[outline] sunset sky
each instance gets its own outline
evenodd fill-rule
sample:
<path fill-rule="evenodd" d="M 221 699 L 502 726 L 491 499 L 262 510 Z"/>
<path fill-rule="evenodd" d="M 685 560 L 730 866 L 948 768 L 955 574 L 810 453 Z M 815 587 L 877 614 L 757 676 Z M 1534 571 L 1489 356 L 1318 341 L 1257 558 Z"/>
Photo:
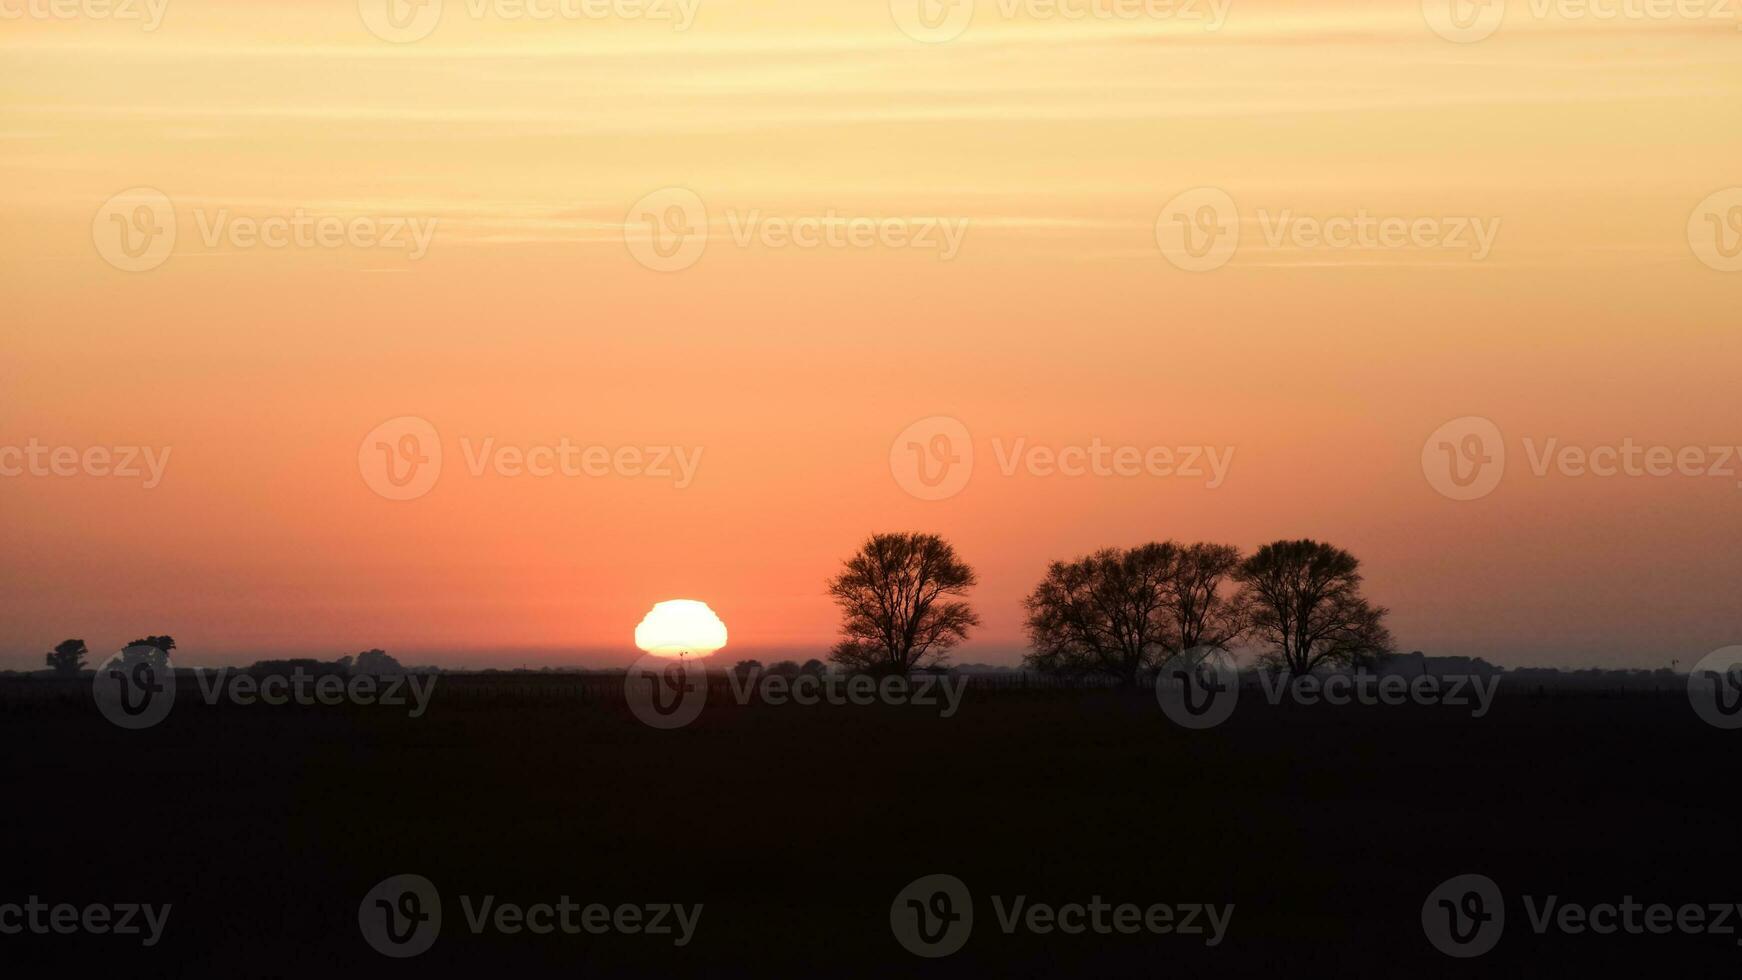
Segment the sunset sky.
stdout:
<path fill-rule="evenodd" d="M 0 19 L 0 447 L 147 447 L 168 455 L 160 477 L 0 475 L 0 668 L 32 668 L 66 636 L 106 653 L 147 632 L 176 635 L 184 662 L 244 663 L 270 653 L 330 658 L 380 646 L 409 662 L 467 666 L 626 663 L 635 625 L 659 599 L 705 599 L 732 631 L 724 656 L 822 655 L 838 622 L 823 582 L 872 531 L 941 532 L 979 572 L 982 627 L 956 660 L 1015 663 L 1024 648 L 1020 602 L 1053 559 L 1166 537 L 1253 546 L 1281 537 L 1320 537 L 1355 552 L 1402 648 L 1524 665 L 1684 666 L 1742 634 L 1742 450 L 1719 475 L 1602 476 L 1531 472 L 1542 445 L 1696 448 L 1742 447 L 1742 272 L 1719 268 L 1742 232 L 1742 186 L 1742 35 L 1734 18 L 1575 20 L 1514 0 L 1493 36 L 1463 44 L 1435 34 L 1419 0 L 1231 0 L 1213 31 L 1208 0 L 1177 16 L 1067 20 L 986 0 L 958 38 L 930 43 L 908 36 L 883 0 L 671 0 L 693 23 L 635 17 L 514 19 L 515 6 L 448 0 L 427 38 L 383 41 L 351 0 L 169 0 L 155 29 L 120 20 Z M 1232 451 L 1225 479 L 1002 473 L 1001 456 L 1022 444 Z M 679 447 L 695 463 L 693 476 L 529 476 L 467 464 L 490 447 Z M 1423 446 L 1445 422 L 1490 419 L 1505 440 L 1506 472 L 1486 497 L 1451 500 L 1424 474 Z M 1238 205 L 1240 248 L 1218 269 L 1190 272 L 1158 245 L 1158 215 L 1194 188 L 1217 188 Z M 958 420 L 974 445 L 972 478 L 947 500 L 920 500 L 891 471 L 897 435 L 934 416 Z M 371 486 L 365 436 L 406 416 L 425 421 L 441 441 L 440 477 L 415 500 L 389 500 Z M 1304 244 L 1276 223 L 1357 215 L 1495 231 L 1489 248 Z M 706 245 L 692 265 L 663 272 L 638 260 L 638 202 L 669 187 L 691 191 L 706 209 Z M 424 255 L 363 240 L 271 248 L 231 236 L 232 224 L 297 214 L 432 229 Z M 146 272 L 116 267 L 110 198 L 135 187 L 160 191 L 174 207 L 174 251 Z M 870 218 L 922 241 L 803 248 L 743 232 L 748 221 Z M 1693 240 L 1713 199 L 1718 255 L 1704 262 Z"/>

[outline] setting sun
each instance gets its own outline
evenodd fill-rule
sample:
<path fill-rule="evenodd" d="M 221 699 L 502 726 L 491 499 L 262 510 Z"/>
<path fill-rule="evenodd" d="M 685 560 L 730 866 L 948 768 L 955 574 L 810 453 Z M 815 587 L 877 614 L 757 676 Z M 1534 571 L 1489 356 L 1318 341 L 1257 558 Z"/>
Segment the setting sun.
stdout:
<path fill-rule="evenodd" d="M 671 600 L 657 603 L 636 628 L 635 639 L 638 648 L 650 654 L 664 657 L 709 656 L 727 644 L 727 631 L 723 622 L 705 602 L 694 600 Z"/>

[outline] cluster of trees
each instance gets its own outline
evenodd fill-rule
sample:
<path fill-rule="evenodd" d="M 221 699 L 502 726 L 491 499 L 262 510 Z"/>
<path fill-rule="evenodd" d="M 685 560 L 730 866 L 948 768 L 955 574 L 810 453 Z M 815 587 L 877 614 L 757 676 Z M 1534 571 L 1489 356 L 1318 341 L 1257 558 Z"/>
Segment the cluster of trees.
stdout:
<path fill-rule="evenodd" d="M 1300 675 L 1324 666 L 1364 666 L 1392 652 L 1392 639 L 1384 623 L 1388 611 L 1363 596 L 1359 561 L 1348 552 L 1325 543 L 1303 539 L 1272 542 L 1248 556 L 1228 544 L 1156 542 L 1125 549 L 1108 548 L 1070 561 L 1055 561 L 1025 602 L 1027 631 L 1032 647 L 1024 665 L 1047 674 L 1104 675 L 1135 684 L 1176 653 L 1204 648 L 1225 649 L 1242 642 L 1257 644 L 1267 664 Z M 940 666 L 980 621 L 965 599 L 978 578 L 947 541 L 927 533 L 873 535 L 828 584 L 843 614 L 842 639 L 829 658 L 848 671 L 885 674 Z"/>
<path fill-rule="evenodd" d="M 806 675 L 820 676 L 827 673 L 828 667 L 819 659 L 810 659 L 801 664 L 793 660 L 778 661 L 766 667 L 759 660 L 753 659 L 739 660 L 733 667 L 733 672 L 741 676 L 752 676 L 758 674 L 791 677 Z"/>
<path fill-rule="evenodd" d="M 401 674 L 406 669 L 394 658 L 381 649 L 373 649 L 329 663 L 312 659 L 258 661 L 247 669 L 254 674 L 287 673 L 299 668 L 313 674 L 333 673 L 342 674 Z M 58 675 L 76 675 L 87 669 L 88 647 L 83 639 L 68 639 L 57 645 L 54 650 L 45 655 L 46 666 Z M 124 649 L 131 651 L 126 660 L 141 658 L 153 660 L 160 665 L 166 663 L 168 654 L 177 648 L 173 636 L 147 636 L 131 641 Z"/>
<path fill-rule="evenodd" d="M 86 659 L 89 653 L 86 643 L 81 639 L 67 639 L 58 644 L 54 650 L 45 655 L 45 665 L 57 675 L 76 675 L 86 669 Z M 167 662 L 167 655 L 177 647 L 173 636 L 150 636 L 131 641 L 124 649 L 141 648 L 150 648 L 156 651 L 155 655 L 143 649 L 135 651 L 160 663 Z"/>

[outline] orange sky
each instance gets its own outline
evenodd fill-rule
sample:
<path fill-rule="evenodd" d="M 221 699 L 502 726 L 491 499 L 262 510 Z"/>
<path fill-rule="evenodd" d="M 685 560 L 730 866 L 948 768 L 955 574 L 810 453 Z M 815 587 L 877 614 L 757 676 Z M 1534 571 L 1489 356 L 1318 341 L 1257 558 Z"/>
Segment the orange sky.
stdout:
<path fill-rule="evenodd" d="M 427 38 L 393 44 L 370 33 L 356 3 L 169 0 L 159 26 L 95 19 L 0 19 L 0 324 L 0 467 L 7 447 L 145 446 L 170 453 L 161 479 L 0 475 L 0 667 L 30 667 L 67 635 L 105 651 L 147 632 L 173 632 L 193 662 L 246 662 L 267 651 L 330 657 L 371 647 L 441 663 L 622 663 L 636 622 L 660 598 L 704 598 L 731 627 L 732 653 L 821 652 L 835 635 L 823 581 L 866 534 L 899 528 L 943 532 L 979 571 L 982 631 L 957 659 L 1013 662 L 1022 648 L 1020 601 L 1053 558 L 1164 537 L 1252 545 L 1283 536 L 1320 536 L 1358 553 L 1404 647 L 1519 664 L 1664 664 L 1742 641 L 1742 459 L 1724 476 L 1535 476 L 1531 446 L 1741 446 L 1742 272 L 1719 268 L 1742 228 L 1742 178 L 1742 44 L 1734 19 L 1580 21 L 1512 2 L 1493 36 L 1459 44 L 1429 30 L 1420 2 L 1313 4 L 1234 0 L 1217 31 L 1182 16 L 1068 20 L 981 3 L 959 38 L 930 44 L 906 36 L 882 1 L 701 0 L 687 29 L 648 18 L 515 20 L 510 7 L 449 0 Z M 999 452 L 1024 445 L 1231 448 L 1227 479 L 1003 474 Z M 694 478 L 471 475 L 477 446 L 553 446 L 699 449 Z M 961 421 L 975 446 L 972 478 L 947 500 L 917 500 L 891 473 L 891 443 L 913 422 L 940 415 Z M 1481 500 L 1450 500 L 1423 474 L 1423 443 L 1446 421 L 1492 419 L 1507 443 L 1505 477 Z M 1219 269 L 1189 272 L 1158 247 L 1157 218 L 1178 194 L 1219 187 L 1238 208 L 1241 247 Z M 443 445 L 440 478 L 418 499 L 392 502 L 371 489 L 358 448 L 378 424 L 407 415 L 428 421 Z M 1360 216 L 1494 227 L 1491 248 L 1329 246 L 1277 232 L 1278 222 Z M 670 186 L 692 190 L 705 208 L 706 246 L 692 266 L 661 273 L 637 261 L 632 206 Z M 231 236 L 236 224 L 297 214 L 434 226 L 424 254 L 362 242 L 271 248 Z M 965 229 L 955 251 L 890 243 L 802 248 L 743 232 L 747 222 L 822 217 Z M 132 187 L 161 191 L 174 211 L 175 248 L 147 272 L 116 268 L 105 201 Z M 1718 220 L 1715 261 L 1695 249 L 1703 208 Z"/>

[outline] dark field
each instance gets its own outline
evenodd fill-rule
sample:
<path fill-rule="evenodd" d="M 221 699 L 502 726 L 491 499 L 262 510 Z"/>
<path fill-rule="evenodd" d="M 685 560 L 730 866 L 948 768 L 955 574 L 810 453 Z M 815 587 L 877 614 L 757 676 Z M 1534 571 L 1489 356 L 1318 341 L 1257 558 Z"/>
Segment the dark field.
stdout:
<path fill-rule="evenodd" d="M 48 976 L 102 966 L 141 976 L 718 975 L 1585 976 L 1648 968 L 1667 976 L 1734 976 L 1742 966 L 1738 935 L 1536 935 L 1521 896 L 1580 902 L 1717 903 L 1742 901 L 1742 839 L 1732 786 L 1742 735 L 1703 725 L 1680 692 L 1542 695 L 1505 689 L 1487 718 L 1449 707 L 1270 707 L 1254 697 L 1223 727 L 1195 734 L 1172 726 L 1149 693 L 971 689 L 954 719 L 919 707 L 710 705 L 692 726 L 661 732 L 640 724 L 608 685 L 558 678 L 442 678 L 424 718 L 391 707 L 206 706 L 187 679 L 163 724 L 137 733 L 110 726 L 89 702 L 88 684 L 1 680 L 6 852 L 0 901 L 173 903 L 158 947 L 120 936 L 0 935 L 0 957 L 10 976 Z M 698 930 L 686 948 L 655 936 L 471 934 L 458 895 L 531 905 L 567 895 L 577 903 L 704 903 Z M 1201 936 L 1004 934 L 991 896 L 1052 903 L 1234 903 L 1226 940 L 1207 949 Z M 1491 954 L 1460 962 L 1434 950 L 1421 930 L 1423 899 L 1445 878 L 1473 872 L 1490 875 L 1507 895 L 1505 935 Z M 426 875 L 443 895 L 443 930 L 431 951 L 404 961 L 378 955 L 359 935 L 358 903 L 378 881 L 401 872 Z M 937 872 L 959 876 L 974 893 L 974 932 L 958 954 L 929 962 L 907 953 L 891 936 L 890 903 L 911 880 Z"/>

